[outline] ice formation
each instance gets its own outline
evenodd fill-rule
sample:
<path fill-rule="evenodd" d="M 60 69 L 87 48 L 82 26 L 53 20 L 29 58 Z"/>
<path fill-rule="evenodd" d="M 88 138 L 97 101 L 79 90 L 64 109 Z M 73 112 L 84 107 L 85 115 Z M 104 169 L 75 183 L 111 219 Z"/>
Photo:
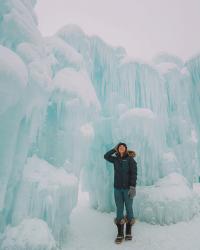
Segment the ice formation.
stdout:
<path fill-rule="evenodd" d="M 0 118 L 0 195 L 0 231 L 3 235 L 9 225 L 12 230 L 19 230 L 24 219 L 27 218 L 26 227 L 27 231 L 30 223 L 30 231 L 32 223 L 28 218 L 36 218 L 45 222 L 54 240 L 60 245 L 65 239 L 67 228 L 70 222 L 70 214 L 77 201 L 79 179 L 81 168 L 87 163 L 88 151 L 94 136 L 93 122 L 98 116 L 100 109 L 100 104 L 85 65 L 82 55 L 59 37 L 43 38 L 37 28 L 37 21 L 33 8 L 36 1 L 0 1 L 0 30 L 0 95 L 1 99 Z M 38 241 L 38 247 L 33 244 L 29 249 L 54 249 L 52 242 L 41 248 Z M 7 247 L 7 240 L 3 239 L 3 246 Z"/>
<path fill-rule="evenodd" d="M 157 181 L 154 185 L 150 186 L 143 187 L 139 187 L 137 191 L 138 193 L 134 201 L 134 211 L 136 218 L 142 221 L 146 221 L 154 224 L 158 224 L 162 225 L 167 224 L 176 223 L 180 221 L 187 221 L 191 219 L 195 215 L 199 212 L 199 205 L 194 192 L 191 190 L 187 181 L 183 176 L 176 173 L 172 173 Z"/>
<path fill-rule="evenodd" d="M 14 250 L 18 249 L 23 250 L 56 250 L 60 249 L 58 248 L 54 239 L 46 223 L 42 220 L 35 218 L 28 218 L 30 219 L 25 219 L 20 222 L 16 227 L 12 227 L 8 226 L 2 236 L 1 242 L 0 246 L 2 250 Z"/>
<path fill-rule="evenodd" d="M 67 230 L 67 226 L 69 223 L 69 218 L 64 213 L 68 215 L 71 213 L 72 209 L 76 204 L 78 189 L 78 181 L 76 176 L 72 173 L 68 174 L 64 168 L 57 168 L 51 165 L 47 162 L 38 158 L 35 155 L 28 159 L 23 171 L 23 175 L 15 201 L 15 206 L 13 207 L 12 218 L 12 225 L 18 225 L 25 217 L 39 218 L 47 222 L 48 225 L 51 229 L 56 240 L 60 242 L 64 237 Z"/>
<path fill-rule="evenodd" d="M 107 212 L 115 210 L 113 194 L 113 166 L 104 160 L 103 155 L 120 141 L 125 141 L 130 149 L 134 149 L 137 153 L 136 160 L 138 164 L 138 195 L 135 201 L 135 210 L 140 219 L 148 222 L 165 224 L 190 219 L 199 209 L 187 208 L 187 212 L 181 215 L 176 212 L 179 207 L 187 206 L 189 201 L 193 202 L 193 182 L 198 180 L 200 173 L 200 146 L 199 142 L 200 128 L 199 98 L 200 64 L 200 55 L 185 62 L 173 55 L 161 54 L 154 58 L 151 64 L 129 58 L 123 48 L 110 46 L 97 36 L 87 36 L 77 25 L 68 25 L 62 28 L 52 37 L 43 37 L 38 30 L 34 7 L 37 1 L 27 0 L 0 0 L 0 159 L 0 232 L 3 236 L 1 243 L 4 248 L 8 246 L 12 249 L 7 236 L 12 232 L 16 238 L 17 232 L 22 227 L 30 231 L 34 223 L 39 224 L 46 236 L 51 238 L 45 249 L 54 249 L 54 241 L 62 245 L 70 222 L 70 213 L 77 203 L 78 187 L 81 177 L 83 189 L 89 192 L 91 206 L 96 209 Z M 174 184 L 169 177 L 172 173 L 178 175 L 179 184 Z M 173 191 L 177 200 L 163 200 Z M 185 196 L 180 198 L 180 189 L 186 191 Z M 146 204 L 153 204 L 149 211 L 145 211 Z M 163 197 L 162 201 L 156 200 L 156 193 Z M 39 242 L 37 247 L 33 241 L 33 249 L 40 249 Z M 173 202 L 176 209 L 170 208 Z M 163 186 L 166 180 L 168 187 Z"/>

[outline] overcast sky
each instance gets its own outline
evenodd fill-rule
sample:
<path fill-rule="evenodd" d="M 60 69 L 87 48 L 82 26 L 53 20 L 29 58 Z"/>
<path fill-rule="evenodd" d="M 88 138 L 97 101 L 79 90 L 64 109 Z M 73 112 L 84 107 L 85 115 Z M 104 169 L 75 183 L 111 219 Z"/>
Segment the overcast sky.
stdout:
<path fill-rule="evenodd" d="M 99 36 L 105 41 L 111 45 L 124 47 L 129 55 L 135 58 L 140 58 L 147 61 L 160 52 L 164 51 L 178 56 L 185 60 L 197 53 L 200 53 L 200 0 L 39 0 L 35 8 L 38 18 L 40 31 L 45 35 L 52 35 L 63 26 L 70 23 L 76 24 L 80 26 L 86 34 L 90 35 L 94 34 Z"/>

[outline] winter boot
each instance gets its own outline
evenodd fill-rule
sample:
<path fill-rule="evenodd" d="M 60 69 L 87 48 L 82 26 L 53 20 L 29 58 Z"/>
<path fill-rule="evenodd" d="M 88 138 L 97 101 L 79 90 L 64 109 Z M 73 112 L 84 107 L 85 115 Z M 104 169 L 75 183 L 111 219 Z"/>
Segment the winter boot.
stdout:
<path fill-rule="evenodd" d="M 127 216 L 125 216 L 126 228 L 125 232 L 126 236 L 125 234 L 125 240 L 132 240 L 131 229 L 132 225 L 135 224 L 135 219 L 133 218 L 130 220 L 128 220 Z"/>
<path fill-rule="evenodd" d="M 124 237 L 124 226 L 125 220 L 123 217 L 121 220 L 117 220 L 115 217 L 114 222 L 117 226 L 118 230 L 117 238 L 116 236 L 115 243 L 118 244 L 119 244 L 123 241 Z"/>

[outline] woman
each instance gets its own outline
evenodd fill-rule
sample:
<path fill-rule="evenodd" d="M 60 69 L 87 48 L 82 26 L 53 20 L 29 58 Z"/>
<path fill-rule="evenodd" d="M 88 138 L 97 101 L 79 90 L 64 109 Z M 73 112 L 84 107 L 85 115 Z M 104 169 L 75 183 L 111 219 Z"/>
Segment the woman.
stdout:
<path fill-rule="evenodd" d="M 120 244 L 124 238 L 124 225 L 126 222 L 126 233 L 125 240 L 132 240 L 131 227 L 135 222 L 132 205 L 133 203 L 133 198 L 136 194 L 137 167 L 137 163 L 134 159 L 136 154 L 133 150 L 128 150 L 126 144 L 120 141 L 115 147 L 104 154 L 104 159 L 114 164 L 114 196 L 117 210 L 116 211 L 116 217 L 113 222 L 116 224 L 118 229 L 118 233 L 115 242 Z M 126 214 L 124 217 L 124 203 L 126 208 Z M 115 153 L 115 156 L 112 155 Z"/>

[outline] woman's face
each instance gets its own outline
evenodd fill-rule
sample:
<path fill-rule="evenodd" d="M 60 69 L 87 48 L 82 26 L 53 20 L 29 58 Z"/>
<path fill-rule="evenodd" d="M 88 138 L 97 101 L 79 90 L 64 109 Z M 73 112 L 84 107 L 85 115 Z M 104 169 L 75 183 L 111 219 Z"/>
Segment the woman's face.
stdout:
<path fill-rule="evenodd" d="M 118 148 L 119 153 L 123 154 L 126 150 L 126 147 L 124 145 L 120 145 Z"/>

